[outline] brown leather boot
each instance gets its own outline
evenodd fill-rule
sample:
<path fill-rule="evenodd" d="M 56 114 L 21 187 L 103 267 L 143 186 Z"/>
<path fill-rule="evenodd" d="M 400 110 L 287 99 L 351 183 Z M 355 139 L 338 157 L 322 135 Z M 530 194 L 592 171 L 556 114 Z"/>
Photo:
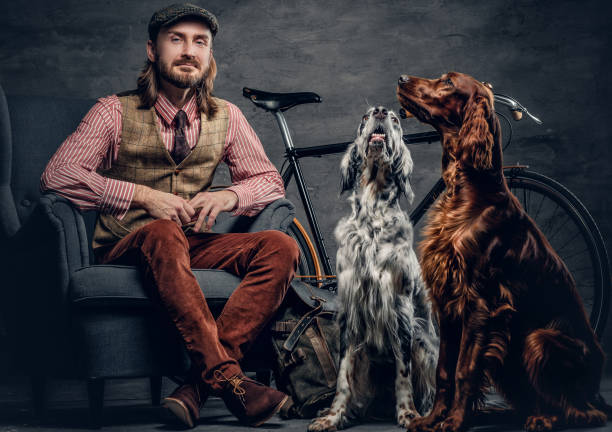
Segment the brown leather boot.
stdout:
<path fill-rule="evenodd" d="M 180 386 L 176 389 L 167 397 L 163 401 L 163 406 L 173 413 L 178 419 L 188 427 L 193 428 L 199 419 L 201 409 L 208 397 L 209 392 L 203 384 L 186 383 Z"/>
<path fill-rule="evenodd" d="M 223 383 L 223 388 L 216 395 L 222 398 L 229 411 L 238 418 L 241 423 L 251 426 L 257 427 L 264 423 L 279 411 L 284 404 L 288 399 L 287 395 L 279 391 L 264 385 L 247 377 L 241 373 L 232 376 L 228 378 L 220 370 L 215 370 L 214 375 L 215 379 Z"/>

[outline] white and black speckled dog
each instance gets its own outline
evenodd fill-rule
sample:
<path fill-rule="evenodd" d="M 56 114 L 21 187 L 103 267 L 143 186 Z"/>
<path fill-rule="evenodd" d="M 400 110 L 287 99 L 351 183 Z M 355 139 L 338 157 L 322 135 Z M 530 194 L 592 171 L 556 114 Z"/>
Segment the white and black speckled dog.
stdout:
<path fill-rule="evenodd" d="M 413 249 L 413 229 L 408 216 L 400 207 L 399 200 L 403 192 L 411 202 L 413 195 L 409 181 L 413 165 L 409 150 L 403 142 L 401 126 L 395 113 L 380 106 L 368 110 L 359 127 L 357 139 L 349 147 L 341 162 L 343 191 L 350 190 L 351 215 L 342 219 L 336 227 L 335 234 L 339 247 L 337 255 L 338 296 L 340 308 L 338 319 L 341 337 L 341 359 L 336 395 L 331 407 L 309 425 L 308 431 L 328 431 L 345 428 L 355 422 L 369 418 L 395 415 L 398 425 L 406 427 L 415 416 L 424 415 L 430 410 L 435 392 L 435 371 L 438 349 L 438 339 L 432 319 L 430 302 L 426 295 L 416 254 Z"/>

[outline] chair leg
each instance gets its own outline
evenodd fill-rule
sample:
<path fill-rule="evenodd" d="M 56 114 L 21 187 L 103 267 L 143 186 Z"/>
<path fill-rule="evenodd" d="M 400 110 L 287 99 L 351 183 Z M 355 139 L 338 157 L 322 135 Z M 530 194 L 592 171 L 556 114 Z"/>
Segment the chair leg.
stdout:
<path fill-rule="evenodd" d="M 101 378 L 91 378 L 87 380 L 88 397 L 89 405 L 90 423 L 91 427 L 96 429 L 101 427 L 102 410 L 104 398 L 104 388 L 105 380 Z"/>
<path fill-rule="evenodd" d="M 261 383 L 267 386 L 270 386 L 271 380 L 271 371 L 269 370 L 258 370 L 256 373 L 256 380 Z"/>
<path fill-rule="evenodd" d="M 33 407 L 35 417 L 40 421 L 44 419 L 45 415 L 45 408 L 46 378 L 42 376 L 31 376 L 31 384 Z"/>
<path fill-rule="evenodd" d="M 150 382 L 150 388 L 152 404 L 154 406 L 159 406 L 161 403 L 161 396 L 162 380 L 162 376 L 149 376 Z"/>

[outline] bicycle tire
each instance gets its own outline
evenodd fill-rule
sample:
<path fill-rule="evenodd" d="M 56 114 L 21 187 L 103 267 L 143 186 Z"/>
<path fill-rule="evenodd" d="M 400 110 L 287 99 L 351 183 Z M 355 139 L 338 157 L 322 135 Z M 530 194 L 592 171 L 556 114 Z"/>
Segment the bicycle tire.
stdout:
<path fill-rule="evenodd" d="M 560 183 L 546 176 L 530 171 L 510 167 L 504 171 L 510 190 L 519 200 L 524 209 L 536 223 L 570 271 L 587 310 L 591 324 L 597 336 L 601 339 L 608 316 L 611 284 L 608 257 L 603 238 L 594 220 L 586 208 L 575 195 Z M 556 207 L 550 215 L 543 217 L 539 214 L 546 198 L 556 204 L 564 213 L 558 214 Z M 564 217 L 572 221 L 576 229 L 574 233 L 563 230 L 562 237 L 558 237 L 563 227 L 561 223 Z M 584 244 L 587 249 L 580 253 L 575 252 L 576 245 Z M 532 199 L 539 194 L 539 201 Z M 574 246 L 574 250 L 566 248 L 570 245 Z M 536 203 L 535 207 L 530 204 Z"/>
<path fill-rule="evenodd" d="M 318 259 L 312 243 L 300 222 L 295 217 L 294 219 L 287 229 L 287 234 L 294 238 L 298 246 L 300 253 L 300 257 L 299 259 L 295 277 L 300 279 L 304 282 L 316 283 L 321 280 L 322 275 Z"/>

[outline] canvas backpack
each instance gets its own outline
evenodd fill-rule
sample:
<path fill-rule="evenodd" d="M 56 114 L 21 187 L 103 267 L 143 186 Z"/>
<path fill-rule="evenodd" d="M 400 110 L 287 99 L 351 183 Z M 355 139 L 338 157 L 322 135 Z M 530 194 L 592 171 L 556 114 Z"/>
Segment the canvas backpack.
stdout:
<path fill-rule="evenodd" d="M 280 413 L 282 418 L 314 418 L 318 411 L 331 405 L 335 394 L 337 374 L 339 363 L 339 330 L 335 321 L 337 310 L 336 296 L 328 290 L 322 289 L 294 280 L 291 284 L 284 301 L 270 327 L 275 360 L 275 366 L 273 370 L 277 388 L 290 396 L 290 400 L 285 404 Z"/>

